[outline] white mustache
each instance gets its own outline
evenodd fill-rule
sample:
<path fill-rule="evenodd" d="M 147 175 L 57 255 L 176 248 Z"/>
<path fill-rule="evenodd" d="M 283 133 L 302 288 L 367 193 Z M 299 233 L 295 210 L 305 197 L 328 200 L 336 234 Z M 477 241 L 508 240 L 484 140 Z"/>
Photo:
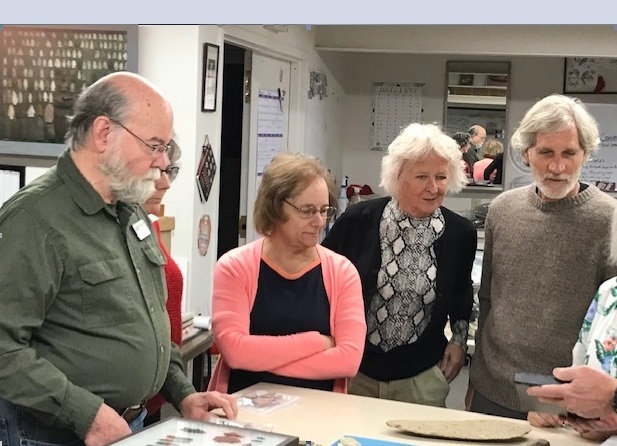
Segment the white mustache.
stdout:
<path fill-rule="evenodd" d="M 550 180 L 563 181 L 567 181 L 571 179 L 571 177 L 569 176 L 547 176 L 543 178 L 545 179 L 543 180 Z"/>

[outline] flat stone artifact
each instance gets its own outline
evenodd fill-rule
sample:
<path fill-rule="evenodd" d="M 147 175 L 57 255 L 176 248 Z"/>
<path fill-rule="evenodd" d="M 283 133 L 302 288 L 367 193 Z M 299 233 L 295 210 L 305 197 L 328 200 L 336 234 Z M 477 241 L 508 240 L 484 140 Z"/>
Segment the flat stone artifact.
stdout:
<path fill-rule="evenodd" d="M 514 422 L 502 420 L 481 419 L 479 420 L 459 420 L 455 421 L 445 420 L 390 420 L 385 423 L 389 426 L 414 435 L 428 437 L 463 440 L 476 440 L 480 441 L 495 440 L 508 440 L 523 436 L 531 431 L 531 426 L 527 424 L 521 424 Z"/>

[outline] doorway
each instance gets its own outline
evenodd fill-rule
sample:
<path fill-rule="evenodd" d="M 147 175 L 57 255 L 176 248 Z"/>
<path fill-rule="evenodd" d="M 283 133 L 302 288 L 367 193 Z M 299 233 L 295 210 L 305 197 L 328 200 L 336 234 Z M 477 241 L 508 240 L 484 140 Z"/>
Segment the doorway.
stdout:
<path fill-rule="evenodd" d="M 217 258 L 232 249 L 260 237 L 253 229 L 253 205 L 263 169 L 272 157 L 288 150 L 291 69 L 291 62 L 269 56 L 226 42 L 224 46 L 223 69 L 223 89 L 221 143 L 219 219 Z"/>
<path fill-rule="evenodd" d="M 247 49 L 240 47 L 225 42 L 224 47 L 222 114 L 220 174 L 220 196 L 218 214 L 219 218 L 217 260 L 225 253 L 239 245 L 240 225 L 240 207 L 242 168 L 243 120 L 245 81 L 245 60 Z"/>

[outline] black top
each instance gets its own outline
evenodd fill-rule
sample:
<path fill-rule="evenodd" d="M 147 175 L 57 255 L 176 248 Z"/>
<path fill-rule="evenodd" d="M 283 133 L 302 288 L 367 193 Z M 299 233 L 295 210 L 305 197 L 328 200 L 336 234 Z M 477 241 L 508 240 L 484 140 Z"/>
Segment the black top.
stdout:
<path fill-rule="evenodd" d="M 416 342 L 395 348 L 386 353 L 380 348 L 366 341 L 364 356 L 359 370 L 370 377 L 382 381 L 388 381 L 412 377 L 435 365 L 442 358 L 447 342 L 443 330 L 449 317 L 452 324 L 461 319 L 469 321 L 473 300 L 473 291 L 471 273 L 477 245 L 477 232 L 470 221 L 441 206 L 445 222 L 445 230 L 441 237 L 435 242 L 434 247 L 437 263 L 436 298 L 430 323 Z M 376 292 L 377 276 L 381 266 L 381 253 L 379 231 L 379 226 L 383 210 L 391 197 L 387 197 L 358 203 L 348 208 L 336 221 L 322 245 L 346 256 L 357 268 L 361 278 L 365 308 L 369 308 L 370 300 Z"/>
<path fill-rule="evenodd" d="M 493 171 L 496 171 L 495 178 L 492 184 L 502 184 L 503 178 L 503 152 L 496 155 L 492 162 L 488 165 L 484 171 L 484 180 L 489 180 L 491 175 Z"/>
<path fill-rule="evenodd" d="M 289 279 L 282 276 L 265 262 L 261 260 L 255 301 L 250 314 L 250 327 L 249 331 L 251 335 L 261 335 L 280 336 L 309 331 L 317 331 L 324 335 L 330 336 L 330 306 L 323 280 L 321 263 L 296 279 Z M 232 369 L 229 378 L 228 393 L 232 393 L 260 382 L 264 382 L 333 391 L 334 380 L 313 380 L 287 377 L 264 371 L 252 371 Z"/>

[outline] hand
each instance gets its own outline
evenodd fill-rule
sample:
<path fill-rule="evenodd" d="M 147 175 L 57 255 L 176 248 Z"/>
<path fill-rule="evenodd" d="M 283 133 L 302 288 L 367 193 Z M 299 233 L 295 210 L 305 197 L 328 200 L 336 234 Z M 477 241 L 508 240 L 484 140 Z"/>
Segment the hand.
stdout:
<path fill-rule="evenodd" d="M 324 342 L 325 348 L 325 350 L 335 347 L 335 341 L 333 337 L 325 335 L 321 335 L 322 338 Z"/>
<path fill-rule="evenodd" d="M 555 427 L 563 425 L 563 419 L 556 415 L 545 413 L 535 412 L 529 411 L 527 417 L 527 419 L 532 426 L 537 427 Z"/>
<path fill-rule="evenodd" d="M 547 385 L 530 387 L 527 391 L 529 395 L 538 397 L 541 402 L 555 404 L 564 408 L 569 412 L 585 418 L 597 418 L 613 412 L 612 405 L 615 390 L 617 386 L 617 381 L 602 371 L 588 366 L 575 366 L 563 368 L 554 368 L 553 373 L 556 378 L 567 382 L 563 384 Z"/>
<path fill-rule="evenodd" d="M 580 433 L 585 432 L 607 432 L 614 434 L 617 429 L 617 413 L 612 413 L 604 417 L 597 419 L 587 419 L 575 416 L 570 416 L 561 418 L 566 424 L 572 427 Z"/>
<path fill-rule="evenodd" d="M 106 404 L 102 404 L 99 409 L 84 439 L 85 446 L 98 446 L 107 444 L 129 435 L 132 433 L 127 422 L 112 408 Z"/>
<path fill-rule="evenodd" d="M 614 422 L 613 423 L 608 423 L 601 420 L 586 420 L 585 418 L 575 417 L 566 417 L 564 423 L 570 426 L 584 438 L 588 440 L 599 441 L 603 441 L 607 439 L 611 436 L 617 434 L 617 430 L 615 429 Z"/>
<path fill-rule="evenodd" d="M 206 420 L 215 415 L 209 412 L 216 408 L 221 408 L 228 419 L 233 419 L 237 418 L 238 408 L 236 400 L 233 396 L 227 394 L 223 394 L 217 391 L 212 391 L 208 392 L 196 392 L 184 398 L 180 404 L 180 411 L 182 416 L 186 418 L 200 420 Z"/>
<path fill-rule="evenodd" d="M 611 433 L 610 432 L 596 431 L 582 431 L 578 433 L 582 436 L 580 437 L 597 442 L 605 441 L 606 440 L 612 436 L 615 432 Z"/>
<path fill-rule="evenodd" d="M 442 358 L 438 365 L 440 369 L 446 378 L 449 384 L 458 374 L 465 362 L 465 352 L 460 345 L 452 343 L 448 343 L 445 350 Z"/>

